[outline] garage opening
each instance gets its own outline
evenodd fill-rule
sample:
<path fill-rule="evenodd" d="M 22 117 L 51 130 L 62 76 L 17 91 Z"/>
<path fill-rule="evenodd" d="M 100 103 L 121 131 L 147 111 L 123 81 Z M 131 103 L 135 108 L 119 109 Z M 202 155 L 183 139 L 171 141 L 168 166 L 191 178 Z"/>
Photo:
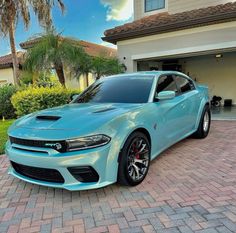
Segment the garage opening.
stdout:
<path fill-rule="evenodd" d="M 215 96 L 223 98 L 220 102 L 219 106 L 213 107 L 212 110 L 214 119 L 236 119 L 236 52 L 227 52 L 223 53 L 217 53 L 205 55 L 195 56 L 178 57 L 164 58 L 156 58 L 141 60 L 137 61 L 137 71 L 172 70 L 179 71 L 185 73 L 198 83 L 208 85 L 211 100 Z"/>

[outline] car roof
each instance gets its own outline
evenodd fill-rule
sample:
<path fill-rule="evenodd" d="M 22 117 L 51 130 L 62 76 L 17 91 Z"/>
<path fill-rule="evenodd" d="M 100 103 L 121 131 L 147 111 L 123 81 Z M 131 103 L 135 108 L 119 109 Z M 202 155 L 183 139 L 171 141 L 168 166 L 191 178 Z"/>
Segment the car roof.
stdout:
<path fill-rule="evenodd" d="M 174 74 L 178 74 L 185 75 L 182 73 L 177 71 L 173 71 L 169 70 L 171 71 L 144 71 L 133 73 L 135 74 L 139 74 L 150 75 L 161 76 L 159 75 L 171 74 L 169 73 Z"/>
<path fill-rule="evenodd" d="M 119 77 L 117 76 L 122 77 L 122 76 L 124 77 L 131 76 L 129 77 L 136 76 L 157 76 L 171 74 L 181 75 L 186 77 L 189 78 L 188 76 L 183 73 L 176 71 L 143 71 L 139 72 L 127 73 L 115 75 L 111 76 L 109 76 L 109 78 L 112 77 L 110 78 L 115 77 Z"/>

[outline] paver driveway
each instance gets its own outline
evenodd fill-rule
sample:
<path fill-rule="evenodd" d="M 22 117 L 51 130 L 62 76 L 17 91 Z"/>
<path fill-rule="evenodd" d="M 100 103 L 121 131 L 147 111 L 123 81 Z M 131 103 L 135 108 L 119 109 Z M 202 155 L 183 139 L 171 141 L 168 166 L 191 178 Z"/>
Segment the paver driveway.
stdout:
<path fill-rule="evenodd" d="M 31 185 L 7 175 L 8 162 L 5 156 L 0 156 L 0 232 L 52 232 L 148 232 L 181 232 L 185 233 L 198 232 L 212 233 L 217 232 L 236 232 L 236 122 L 213 122 L 212 130 L 208 138 L 204 140 L 187 139 L 169 149 L 153 162 L 148 176 L 144 182 L 137 187 L 129 188 L 114 185 L 98 190 L 78 192 L 72 192 Z"/>

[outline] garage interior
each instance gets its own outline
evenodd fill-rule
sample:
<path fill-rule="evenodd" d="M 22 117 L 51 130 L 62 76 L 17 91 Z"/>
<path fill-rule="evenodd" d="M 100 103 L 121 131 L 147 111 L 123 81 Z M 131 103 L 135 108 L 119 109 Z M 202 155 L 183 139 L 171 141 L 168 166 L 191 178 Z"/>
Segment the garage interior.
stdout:
<path fill-rule="evenodd" d="M 205 55 L 180 56 L 178 57 L 160 58 L 156 58 L 141 60 L 137 60 L 137 70 L 140 71 L 165 70 L 166 71 L 170 70 L 174 70 L 182 72 L 189 76 L 199 84 L 206 84 L 209 88 L 210 100 L 214 96 L 218 96 L 222 98 L 221 102 L 221 106 L 217 107 L 212 107 L 213 119 L 236 119 L 236 52 L 218 52 L 214 53 Z"/>

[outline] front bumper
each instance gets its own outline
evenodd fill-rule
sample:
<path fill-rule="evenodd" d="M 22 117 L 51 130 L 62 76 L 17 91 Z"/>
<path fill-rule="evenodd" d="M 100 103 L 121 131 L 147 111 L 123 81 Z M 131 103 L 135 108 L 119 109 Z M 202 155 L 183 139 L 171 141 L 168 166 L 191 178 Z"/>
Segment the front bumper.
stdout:
<path fill-rule="evenodd" d="M 116 182 L 117 178 L 117 174 L 118 164 L 115 154 L 112 154 L 111 147 L 111 143 L 105 146 L 87 150 L 63 153 L 59 153 L 53 149 L 33 148 L 12 144 L 8 142 L 6 146 L 6 153 L 10 161 L 15 163 L 38 168 L 51 169 L 57 170 L 62 175 L 64 179 L 64 183 L 56 183 L 33 179 L 27 176 L 25 176 L 19 173 L 11 166 L 8 173 L 20 179 L 31 183 L 45 186 L 50 187 L 58 188 L 62 188 L 73 191 L 74 190 L 84 190 L 100 188 Z M 69 171 L 68 168 L 73 167 L 77 167 L 80 166 L 88 166 L 93 168 L 98 174 L 99 178 L 97 182 L 87 182 L 87 183 L 78 181 Z"/>

